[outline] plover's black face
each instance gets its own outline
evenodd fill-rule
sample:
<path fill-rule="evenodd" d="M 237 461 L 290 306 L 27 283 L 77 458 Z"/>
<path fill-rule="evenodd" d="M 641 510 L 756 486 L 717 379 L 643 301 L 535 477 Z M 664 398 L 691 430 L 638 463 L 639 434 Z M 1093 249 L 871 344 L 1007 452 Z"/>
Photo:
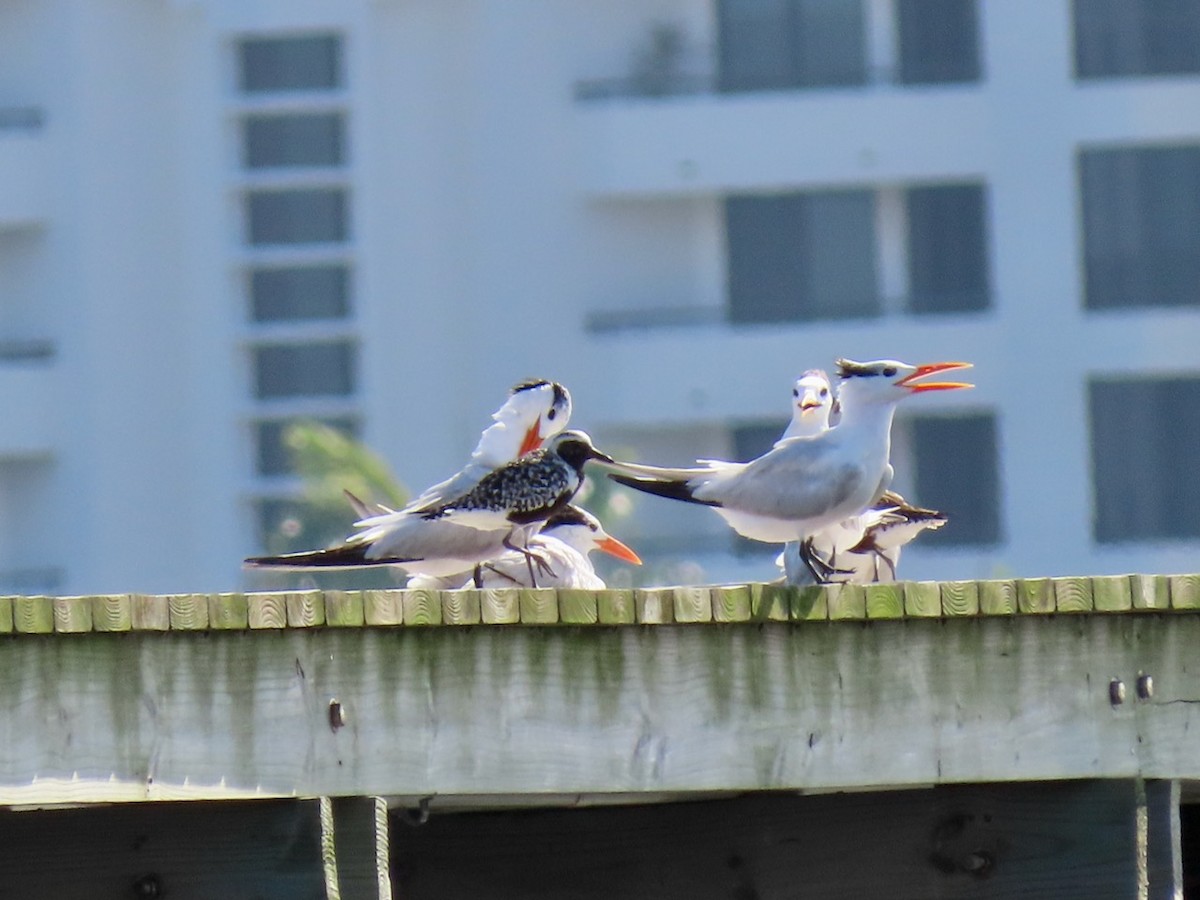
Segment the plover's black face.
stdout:
<path fill-rule="evenodd" d="M 590 459 L 597 459 L 607 462 L 613 462 L 612 458 L 595 448 L 590 438 L 586 433 L 579 431 L 564 431 L 553 438 L 546 444 L 547 450 L 557 455 L 570 466 L 578 471 L 582 470 L 583 465 Z"/>

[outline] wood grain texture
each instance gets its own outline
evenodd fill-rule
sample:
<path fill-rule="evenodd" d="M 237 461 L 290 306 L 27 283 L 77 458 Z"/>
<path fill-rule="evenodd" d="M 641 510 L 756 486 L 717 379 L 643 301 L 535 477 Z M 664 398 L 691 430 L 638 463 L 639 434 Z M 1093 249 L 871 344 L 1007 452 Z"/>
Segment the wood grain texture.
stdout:
<path fill-rule="evenodd" d="M 504 588 L 500 589 L 482 589 L 481 594 L 481 614 L 484 624 L 518 624 L 521 620 L 518 594 L 516 588 Z"/>
<path fill-rule="evenodd" d="M 986 580 L 978 583 L 979 607 L 980 613 L 984 615 L 1012 615 L 1018 611 L 1018 593 L 1016 583 L 1010 580 Z"/>
<path fill-rule="evenodd" d="M 185 631 L 190 630 L 206 630 L 209 626 L 207 594 L 177 594 L 168 596 L 168 606 L 170 625 L 171 630 Z"/>
<path fill-rule="evenodd" d="M 1179 610 L 1190 609 L 1200 609 L 1200 574 L 1182 574 L 1168 576 L 1171 608 Z"/>
<path fill-rule="evenodd" d="M 790 620 L 795 621 L 825 621 L 829 619 L 829 591 L 826 587 L 814 586 L 789 589 L 790 604 L 789 608 Z"/>
<path fill-rule="evenodd" d="M 88 632 L 92 630 L 92 598 L 85 596 L 76 596 L 72 597 L 55 597 L 52 601 L 52 607 L 54 623 L 54 630 L 61 633 L 77 633 Z"/>
<path fill-rule="evenodd" d="M 906 582 L 903 587 L 905 610 L 906 615 L 910 617 L 937 617 L 941 615 L 941 597 L 940 586 L 938 582 L 924 581 L 926 582 Z"/>
<path fill-rule="evenodd" d="M 261 801 L 230 803 L 152 803 L 35 811 L 0 810 L 0 838 L 7 859 L 21 862 L 5 873 L 0 895 L 7 898 L 53 898 L 57 900 L 92 900 L 98 898 L 164 897 L 168 900 L 289 900 L 324 897 L 314 801 Z"/>
<path fill-rule="evenodd" d="M 91 597 L 92 630 L 99 632 L 114 632 L 129 631 L 132 626 L 132 603 L 129 595 L 104 595 Z"/>
<path fill-rule="evenodd" d="M 950 616 L 968 616 L 977 615 L 979 611 L 978 587 L 976 582 L 969 581 L 942 582 L 940 592 L 943 615 Z"/>
<path fill-rule="evenodd" d="M 599 620 L 599 612 L 597 600 L 597 592 L 593 590 L 563 588 L 558 590 L 559 618 L 562 623 L 579 625 L 596 624 Z"/>
<path fill-rule="evenodd" d="M 131 625 L 134 630 L 145 631 L 167 631 L 170 627 L 170 616 L 169 601 L 166 596 L 156 595 L 132 594 L 131 599 Z"/>
<path fill-rule="evenodd" d="M 1037 578 L 1035 579 L 1021 579 L 1016 582 L 1017 590 L 1018 608 L 1020 612 L 1038 614 L 1055 612 L 1055 591 L 1050 578 Z"/>
<path fill-rule="evenodd" d="M 830 620 L 853 619 L 864 619 L 866 615 L 866 595 L 864 586 L 855 584 L 828 585 L 824 590 L 825 597 L 828 607 L 828 615 Z"/>
<path fill-rule="evenodd" d="M 13 632 L 14 628 L 13 615 L 13 598 L 10 596 L 0 596 L 0 634 Z"/>
<path fill-rule="evenodd" d="M 363 591 L 350 591 L 328 590 L 325 593 L 325 604 L 326 624 L 331 627 L 361 627 L 365 622 Z"/>
<path fill-rule="evenodd" d="M 250 629 L 275 629 L 284 628 L 287 624 L 287 602 L 285 593 L 254 593 L 247 595 L 248 605 L 248 624 Z"/>
<path fill-rule="evenodd" d="M 712 588 L 710 598 L 713 620 L 719 622 L 742 622 L 749 621 L 751 617 L 751 591 L 749 585 L 726 585 Z"/>
<path fill-rule="evenodd" d="M 1094 607 L 1091 582 L 1089 578 L 1073 578 L 1053 578 L 1053 586 L 1054 602 L 1056 611 L 1061 613 L 1090 612 Z"/>
<path fill-rule="evenodd" d="M 14 634 L 43 634 L 54 633 L 54 624 L 52 598 L 44 596 L 22 595 L 13 595 L 11 601 Z"/>
<path fill-rule="evenodd" d="M 521 588 L 517 590 L 520 620 L 524 624 L 557 624 L 559 620 L 557 592 L 551 588 Z"/>
<path fill-rule="evenodd" d="M 672 592 L 673 608 L 673 617 L 676 622 L 686 623 L 707 622 L 712 621 L 711 589 L 706 586 L 679 586 L 674 588 Z"/>
<path fill-rule="evenodd" d="M 442 624 L 442 607 L 441 592 L 436 590 L 416 589 L 407 589 L 402 592 L 401 600 L 403 609 L 403 621 L 406 626 L 419 626 L 438 625 Z"/>
<path fill-rule="evenodd" d="M 661 900 L 740 900 L 801 897 L 840 900 L 871 898 L 997 898 L 1077 900 L 1126 900 L 1136 895 L 1139 852 L 1133 826 L 1136 804 L 1131 782 L 1086 781 L 1062 784 L 965 787 L 824 796 L 754 796 L 679 804 L 568 810 L 535 810 L 435 815 L 420 829 L 393 826 L 403 837 L 395 849 L 396 894 L 409 900 L 473 900 L 484 897 L 598 900 L 651 897 Z M 527 847 L 555 847 L 530 866 Z"/>
<path fill-rule="evenodd" d="M 290 592 L 285 595 L 285 604 L 287 619 L 288 627 L 313 627 L 325 625 L 325 616 L 324 597 L 321 591 L 310 590 L 306 591 Z"/>
<path fill-rule="evenodd" d="M 674 606 L 673 591 L 669 588 L 646 588 L 634 590 L 634 596 L 636 619 L 639 624 L 663 624 L 673 622 Z"/>
<path fill-rule="evenodd" d="M 1133 605 L 1133 609 L 1146 610 L 1165 610 L 1170 608 L 1170 589 L 1167 577 L 1159 575 L 1135 574 L 1130 576 Z"/>
<path fill-rule="evenodd" d="M 870 619 L 895 619 L 902 618 L 904 614 L 904 594 L 902 585 L 893 584 L 873 584 L 864 586 L 866 617 Z"/>
<path fill-rule="evenodd" d="M 1137 777 L 1200 779 L 1200 704 L 1176 701 L 1200 697 L 1200 668 L 1193 664 L 1200 637 L 1200 615 L 1092 615 L 851 621 L 804 627 L 767 622 L 672 628 L 478 628 L 320 629 L 146 633 L 6 640 L 0 663 L 0 805 L 263 794 L 423 796 L 733 790 L 819 790 L 958 782 Z M 1154 699 L 1136 702 L 1132 687 L 1140 670 L 1154 675 Z M 1108 680 L 1125 679 L 1131 699 L 1114 709 L 1108 701 Z M 329 727 L 329 698 L 338 698 L 350 712 L 343 728 Z"/>
<path fill-rule="evenodd" d="M 442 603 L 442 623 L 448 625 L 473 625 L 481 623 L 482 619 L 481 606 L 481 595 L 478 589 L 471 588 L 452 591 L 443 591 L 441 595 Z"/>
<path fill-rule="evenodd" d="M 633 589 L 614 589 L 610 588 L 599 592 L 597 597 L 598 619 L 600 624 L 610 625 L 625 624 L 635 624 L 636 618 Z"/>
<path fill-rule="evenodd" d="M 795 589 L 785 585 L 756 583 L 750 585 L 751 618 L 755 621 L 789 621 L 791 606 L 791 596 Z"/>
<path fill-rule="evenodd" d="M 229 629 L 238 630 L 246 630 L 249 626 L 249 601 L 244 593 L 229 592 L 212 594 L 208 595 L 209 628 L 223 630 Z"/>
<path fill-rule="evenodd" d="M 367 625 L 378 626 L 398 625 L 404 622 L 403 614 L 402 591 L 396 590 L 364 590 L 363 595 L 364 618 Z"/>
<path fill-rule="evenodd" d="M 1130 576 L 1108 576 L 1091 578 L 1091 590 L 1094 609 L 1103 612 L 1112 612 L 1128 610 L 1132 608 L 1132 585 Z"/>
<path fill-rule="evenodd" d="M 391 881 L 387 854 L 380 854 L 379 849 L 388 845 L 388 819 L 386 815 L 376 816 L 377 797 L 340 797 L 331 799 L 333 826 L 333 843 L 338 900 L 391 900 Z"/>

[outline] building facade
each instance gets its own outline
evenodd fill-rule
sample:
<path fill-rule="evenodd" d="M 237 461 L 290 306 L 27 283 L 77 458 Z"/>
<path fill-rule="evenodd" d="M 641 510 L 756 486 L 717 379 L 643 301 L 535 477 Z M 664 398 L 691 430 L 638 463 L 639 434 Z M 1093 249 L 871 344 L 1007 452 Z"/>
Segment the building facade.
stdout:
<path fill-rule="evenodd" d="M 313 417 L 366 439 L 416 489 L 458 468 L 509 384 L 530 375 L 558 378 L 574 392 L 575 423 L 613 453 L 663 464 L 757 455 L 784 428 L 793 378 L 838 357 L 973 360 L 977 390 L 907 403 L 895 427 L 896 485 L 916 501 L 947 510 L 952 523 L 906 552 L 903 575 L 928 578 L 1193 570 L 1200 543 L 1200 480 L 1190 459 L 1200 415 L 1200 3 L 1102 0 L 665 0 L 595 4 L 533 0 L 306 2 L 14 0 L 0 9 L 0 439 L 0 592 L 213 591 L 244 585 L 240 565 L 289 514 L 298 488 L 281 438 L 289 422 Z M 612 518 L 609 528 L 649 558 L 644 581 L 770 579 L 771 550 L 736 541 L 711 512 L 611 490 L 593 498 Z"/>

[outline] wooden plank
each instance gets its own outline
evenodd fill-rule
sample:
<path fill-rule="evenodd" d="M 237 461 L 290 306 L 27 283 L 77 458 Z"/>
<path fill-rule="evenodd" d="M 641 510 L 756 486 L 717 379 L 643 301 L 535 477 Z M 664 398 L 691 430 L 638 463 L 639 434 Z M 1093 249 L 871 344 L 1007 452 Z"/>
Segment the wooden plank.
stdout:
<path fill-rule="evenodd" d="M 396 847 L 396 895 L 411 899 L 470 900 L 481 897 L 552 897 L 558 900 L 598 900 L 615 897 L 653 897 L 659 900 L 712 900 L 809 897 L 839 900 L 866 898 L 1056 898 L 1060 900 L 1124 900 L 1136 896 L 1138 855 L 1134 831 L 1135 797 L 1130 782 L 1085 781 L 1059 784 L 968 787 L 818 796 L 752 796 L 690 803 L 574 810 L 533 810 L 432 816 L 424 827 L 406 830 Z M 531 866 L 526 851 L 530 847 L 555 847 Z"/>
<path fill-rule="evenodd" d="M 92 630 L 92 598 L 85 596 L 75 596 L 71 597 L 55 597 L 52 601 L 52 606 L 54 622 L 54 630 L 61 633 L 77 633 L 88 632 Z"/>
<path fill-rule="evenodd" d="M 943 615 L 948 616 L 970 616 L 979 614 L 978 583 L 971 581 L 952 581 L 941 583 L 940 593 Z"/>
<path fill-rule="evenodd" d="M 562 623 L 579 625 L 594 624 L 599 621 L 599 612 L 596 593 L 594 590 L 562 588 L 558 590 L 559 618 Z"/>
<path fill-rule="evenodd" d="M 365 623 L 363 591 L 354 591 L 325 590 L 325 605 L 326 625 L 333 627 L 361 627 Z"/>
<path fill-rule="evenodd" d="M 285 604 L 288 627 L 312 627 L 325 625 L 325 613 L 323 593 L 319 591 L 311 590 L 309 591 L 290 592 L 285 595 Z"/>
<path fill-rule="evenodd" d="M 1132 609 L 1132 592 L 1131 578 L 1127 576 L 1110 576 L 1091 578 L 1091 590 L 1094 607 L 1097 611 L 1112 612 Z"/>
<path fill-rule="evenodd" d="M 406 626 L 437 625 L 442 624 L 442 609 L 441 592 L 436 590 L 418 589 L 407 589 L 402 592 L 403 619 Z"/>
<path fill-rule="evenodd" d="M 246 630 L 249 626 L 249 602 L 245 593 L 234 592 L 208 594 L 209 628 L 219 630 Z"/>
<path fill-rule="evenodd" d="M 364 618 L 367 625 L 375 626 L 398 625 L 404 622 L 403 614 L 402 591 L 396 590 L 365 590 L 363 594 Z"/>
<path fill-rule="evenodd" d="M 711 588 L 711 599 L 712 619 L 719 622 L 742 622 L 749 621 L 751 617 L 751 590 L 749 585 L 726 585 Z"/>
<path fill-rule="evenodd" d="M 670 588 L 643 588 L 634 590 L 634 599 L 637 623 L 642 624 L 663 624 L 673 622 L 674 603 L 673 592 Z"/>
<path fill-rule="evenodd" d="M 826 587 L 825 594 L 830 620 L 851 619 L 856 619 L 860 620 L 866 618 L 866 598 L 864 586 L 853 584 L 839 584 Z"/>
<path fill-rule="evenodd" d="M 5 874 L 0 892 L 6 898 L 53 898 L 57 900 L 91 900 L 95 898 L 166 898 L 170 900 L 254 900 L 288 900 L 323 897 L 315 803 L 294 800 L 256 801 L 229 803 L 156 803 L 29 811 L 0 810 L 0 836 L 6 858 L 14 863 Z"/>
<path fill-rule="evenodd" d="M 678 586 L 672 590 L 673 615 L 674 621 L 683 623 L 706 622 L 712 621 L 712 613 L 711 590 L 708 586 Z"/>
<path fill-rule="evenodd" d="M 13 600 L 12 596 L 0 596 L 0 633 L 10 633 L 14 631 L 13 612 Z"/>
<path fill-rule="evenodd" d="M 795 589 L 785 585 L 776 583 L 756 583 L 750 585 L 751 618 L 755 621 L 788 621 L 791 607 L 791 596 Z"/>
<path fill-rule="evenodd" d="M 442 603 L 442 623 L 449 625 L 473 625 L 478 624 L 482 621 L 481 608 L 481 595 L 478 589 L 471 588 L 449 591 L 443 591 L 441 595 Z"/>
<path fill-rule="evenodd" d="M 1166 577 L 1161 575 L 1152 575 L 1137 574 L 1130 576 L 1133 599 L 1133 609 L 1160 609 L 1165 610 L 1170 608 L 1170 590 L 1169 583 Z"/>
<path fill-rule="evenodd" d="M 1169 575 L 1168 580 L 1171 605 L 1171 609 L 1200 609 L 1200 574 Z"/>
<path fill-rule="evenodd" d="M 329 800 L 332 816 L 331 834 L 335 875 L 334 889 L 339 900 L 391 900 L 392 896 L 388 854 L 388 821 L 386 805 L 382 798 L 366 797 L 336 797 Z M 333 895 L 327 876 L 327 896 Z"/>
<path fill-rule="evenodd" d="M 513 588 L 499 588 L 497 589 L 483 589 L 480 596 L 482 621 L 486 624 L 517 624 L 521 621 L 518 592 Z"/>
<path fill-rule="evenodd" d="M 904 598 L 903 587 L 895 583 L 890 584 L 873 584 L 864 586 L 866 617 L 872 619 L 895 619 L 902 618 L 904 614 Z"/>
<path fill-rule="evenodd" d="M 131 625 L 134 630 L 145 631 L 167 631 L 170 627 L 170 615 L 169 602 L 167 596 L 157 595 L 132 594 L 131 599 Z"/>
<path fill-rule="evenodd" d="M 1018 593 L 1016 583 L 1010 580 L 988 580 L 978 582 L 979 610 L 982 615 L 1010 615 L 1018 612 Z"/>
<path fill-rule="evenodd" d="M 1090 579 L 1081 577 L 1052 579 L 1055 610 L 1061 613 L 1091 612 L 1094 607 Z"/>
<path fill-rule="evenodd" d="M 558 624 L 558 609 L 557 590 L 550 588 L 517 588 L 520 621 L 524 624 Z"/>
<path fill-rule="evenodd" d="M 168 611 L 171 630 L 187 631 L 192 630 L 207 630 L 209 625 L 207 594 L 178 594 L 168 596 Z"/>
<path fill-rule="evenodd" d="M 1056 611 L 1054 590 L 1050 578 L 1037 578 L 1035 579 L 1021 579 L 1016 582 L 1017 588 L 1018 610 L 1023 613 L 1052 613 Z"/>
<path fill-rule="evenodd" d="M 940 586 L 939 582 L 925 581 L 923 582 L 908 582 L 903 585 L 903 592 L 905 608 L 905 614 L 909 617 L 941 617 L 941 599 Z"/>
<path fill-rule="evenodd" d="M 129 595 L 106 595 L 92 597 L 92 629 L 99 632 L 117 632 L 128 631 L 132 628 L 131 621 L 132 605 Z"/>
<path fill-rule="evenodd" d="M 247 595 L 248 605 L 248 624 L 250 629 L 275 629 L 284 628 L 287 624 L 287 602 L 285 593 L 253 593 Z"/>
<path fill-rule="evenodd" d="M 792 621 L 827 621 L 829 617 L 829 607 L 828 603 L 829 591 L 824 586 L 809 586 L 801 588 L 791 588 L 789 592 L 790 604 L 789 614 Z"/>
<path fill-rule="evenodd" d="M 298 629 L 110 636 L 6 640 L 0 660 L 0 805 L 281 795 L 577 795 L 710 790 L 832 790 L 935 783 L 1137 777 L 1200 780 L 1200 704 L 1179 702 L 1200 696 L 1200 668 L 1191 664 L 1200 641 L 1200 615 L 1118 615 L 1022 616 L 823 623 L 817 628 L 770 622 L 670 628 L 546 628 Z M 330 727 L 329 698 L 338 698 L 350 712 L 347 726 Z M 1112 676 L 1128 684 L 1127 701 L 1114 709 L 1107 696 Z M 1156 679 L 1152 701 L 1135 698 L 1138 670 Z"/>
<path fill-rule="evenodd" d="M 623 624 L 634 624 L 636 618 L 633 589 L 614 589 L 610 588 L 597 593 L 598 620 L 600 624 L 612 625 Z"/>

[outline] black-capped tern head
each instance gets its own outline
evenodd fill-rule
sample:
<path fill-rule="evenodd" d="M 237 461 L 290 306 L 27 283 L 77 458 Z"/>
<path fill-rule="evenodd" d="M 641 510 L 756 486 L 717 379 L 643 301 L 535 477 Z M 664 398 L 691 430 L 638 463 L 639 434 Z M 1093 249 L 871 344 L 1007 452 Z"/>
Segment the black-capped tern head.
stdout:
<path fill-rule="evenodd" d="M 544 537 L 556 538 L 585 556 L 593 550 L 598 550 L 630 564 L 641 565 L 641 560 L 635 552 L 622 542 L 607 533 L 598 519 L 588 511 L 572 504 L 548 518 L 540 533 Z"/>
<path fill-rule="evenodd" d="M 970 368 L 973 364 L 964 362 L 943 362 L 913 365 L 894 360 L 884 360 L 861 362 L 845 359 L 837 360 L 840 383 L 839 398 L 844 405 L 848 399 L 853 403 L 895 403 L 906 397 L 924 392 L 953 390 L 973 387 L 971 383 L 923 380 L 933 375 L 948 371 Z"/>
<path fill-rule="evenodd" d="M 562 384 L 544 379 L 530 379 L 514 385 L 507 402 L 494 416 L 498 422 L 511 422 L 514 434 L 520 436 L 520 442 L 516 449 L 515 457 L 522 456 L 539 448 L 547 439 L 563 430 L 569 421 L 572 405 L 570 394 Z"/>

